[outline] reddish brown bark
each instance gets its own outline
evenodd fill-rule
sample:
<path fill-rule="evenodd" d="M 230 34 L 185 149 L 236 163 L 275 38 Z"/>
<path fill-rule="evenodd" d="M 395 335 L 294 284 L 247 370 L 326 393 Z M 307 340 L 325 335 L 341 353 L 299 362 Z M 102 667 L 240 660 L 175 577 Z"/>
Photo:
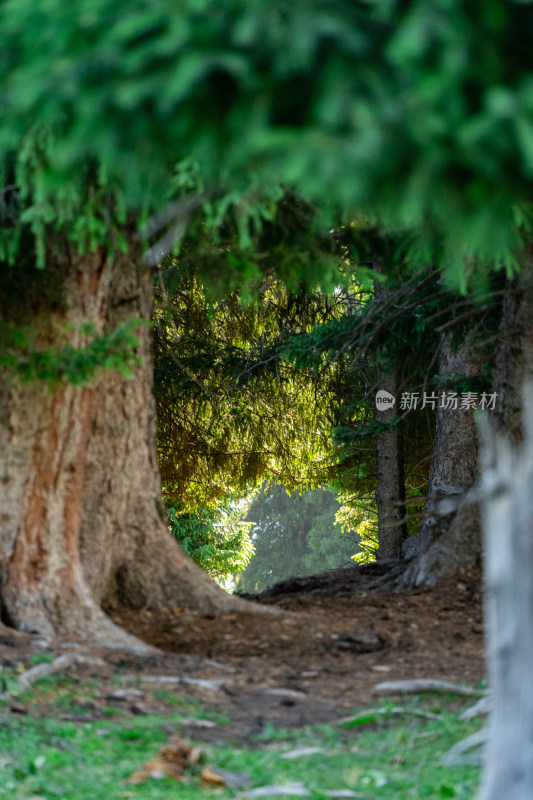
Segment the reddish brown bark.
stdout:
<path fill-rule="evenodd" d="M 115 626 L 103 611 L 124 604 L 138 608 L 192 607 L 210 611 L 227 609 L 243 602 L 227 596 L 184 553 L 170 535 L 164 519 L 155 446 L 154 402 L 152 392 L 151 335 L 148 326 L 140 327 L 138 353 L 142 361 L 129 380 L 117 372 L 103 371 L 86 389 L 63 384 L 52 394 L 40 383 L 23 384 L 3 374 L 0 386 L 0 447 L 4 456 L 0 470 L 0 604 L 3 620 L 21 630 L 34 631 L 49 638 L 59 634 L 95 639 L 107 644 L 135 647 L 135 640 Z M 69 342 L 80 345 L 79 323 L 92 321 L 98 332 L 113 330 L 119 322 L 135 317 L 150 319 L 152 295 L 150 273 L 125 255 L 110 261 L 99 253 L 86 257 L 73 256 L 57 267 L 62 279 L 62 302 L 42 303 L 32 320 L 38 346 L 43 348 Z"/>

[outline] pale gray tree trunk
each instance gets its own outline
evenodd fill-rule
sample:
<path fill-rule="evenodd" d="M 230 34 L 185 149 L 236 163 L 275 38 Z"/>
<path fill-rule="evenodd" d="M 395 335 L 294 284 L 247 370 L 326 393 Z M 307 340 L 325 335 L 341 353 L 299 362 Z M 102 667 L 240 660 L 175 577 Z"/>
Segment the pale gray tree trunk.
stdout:
<path fill-rule="evenodd" d="M 500 344 L 495 360 L 494 387 L 498 393 L 496 413 L 489 416 L 483 427 L 482 467 L 484 545 L 485 579 L 485 610 L 489 683 L 493 696 L 493 710 L 489 719 L 489 737 L 486 761 L 481 783 L 480 800 L 530 800 L 533 796 L 533 545 L 533 271 L 530 260 L 516 280 L 509 282 L 509 291 L 505 299 Z"/>
<path fill-rule="evenodd" d="M 482 491 L 484 498 L 482 505 L 485 551 L 485 613 L 487 636 L 487 655 L 489 682 L 493 697 L 492 709 L 489 719 L 489 738 L 479 800 L 530 800 L 533 796 L 533 495 L 533 383 L 528 383 L 525 394 L 526 430 L 523 446 L 517 447 L 509 438 L 494 433 L 486 419 L 483 426 Z"/>

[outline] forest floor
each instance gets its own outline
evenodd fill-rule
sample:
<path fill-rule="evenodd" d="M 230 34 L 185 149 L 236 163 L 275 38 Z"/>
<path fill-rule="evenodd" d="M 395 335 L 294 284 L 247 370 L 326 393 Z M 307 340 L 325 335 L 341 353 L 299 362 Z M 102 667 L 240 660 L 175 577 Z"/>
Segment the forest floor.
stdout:
<path fill-rule="evenodd" d="M 0 635 L 0 664 L 15 671 L 71 651 L 102 660 L 76 666 L 76 676 L 96 679 L 97 688 L 90 697 L 79 697 L 63 718 L 86 722 L 103 717 L 111 710 L 120 715 L 162 713 L 187 697 L 229 720 L 223 736 L 249 743 L 269 725 L 284 728 L 335 721 L 373 703 L 374 686 L 381 681 L 428 678 L 472 685 L 484 678 L 481 573 L 471 571 L 448 579 L 435 588 L 396 593 L 375 588 L 376 573 L 353 568 L 287 581 L 253 599 L 280 609 L 278 614 L 235 613 L 217 617 L 175 608 L 173 615 L 157 615 L 145 610 L 116 613 L 115 621 L 165 652 L 141 659 L 118 651 L 92 652 L 74 642 L 41 654 L 25 640 Z M 193 720 L 184 733 L 204 741 L 220 739 L 221 732 L 215 724 L 198 729 Z M 14 697 L 10 710 L 23 714 L 27 710 Z M 40 693 L 41 714 L 48 714 L 46 694 Z"/>

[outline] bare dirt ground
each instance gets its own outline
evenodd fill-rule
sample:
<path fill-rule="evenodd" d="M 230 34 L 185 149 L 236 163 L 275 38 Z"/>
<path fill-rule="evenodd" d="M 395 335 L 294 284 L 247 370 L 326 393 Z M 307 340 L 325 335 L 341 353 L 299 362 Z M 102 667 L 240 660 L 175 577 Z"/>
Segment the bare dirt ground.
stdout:
<path fill-rule="evenodd" d="M 141 714 L 170 709 L 161 696 L 162 690 L 199 700 L 205 708 L 222 713 L 232 721 L 224 728 L 223 737 L 246 740 L 263 731 L 267 722 L 281 728 L 336 720 L 376 701 L 372 691 L 377 682 L 402 679 L 433 678 L 471 685 L 484 677 L 482 616 L 479 572 L 469 572 L 450 578 L 434 589 L 398 593 L 372 588 L 377 576 L 370 570 L 351 568 L 306 579 L 295 579 L 278 585 L 254 599 L 292 613 L 260 616 L 246 613 L 213 616 L 176 608 L 171 615 L 156 615 L 146 610 L 116 612 L 115 621 L 165 652 L 141 659 L 115 651 L 93 653 L 85 647 L 80 652 L 105 659 L 101 666 L 78 667 L 77 675 L 98 678 L 99 694 L 80 706 L 79 713 L 70 718 L 94 719 L 101 715 L 103 705 L 115 707 L 120 714 Z M 36 649 L 24 639 L 0 635 L 0 663 L 8 666 L 27 665 Z M 222 730 L 194 728 L 194 738 L 221 738 Z M 76 647 L 76 643 L 64 643 L 54 654 L 58 655 Z M 14 702 L 13 712 L 24 713 L 24 708 Z"/>

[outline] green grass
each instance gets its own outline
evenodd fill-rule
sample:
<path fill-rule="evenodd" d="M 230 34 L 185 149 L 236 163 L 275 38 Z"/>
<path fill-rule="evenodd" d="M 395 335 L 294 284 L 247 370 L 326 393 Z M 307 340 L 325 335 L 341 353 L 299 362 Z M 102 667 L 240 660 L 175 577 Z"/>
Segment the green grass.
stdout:
<path fill-rule="evenodd" d="M 44 652 L 40 653 L 33 654 L 30 660 L 30 665 L 31 667 L 39 665 L 45 663 L 51 663 L 55 660 L 55 655 L 50 652 Z"/>
<path fill-rule="evenodd" d="M 204 746 L 209 764 L 235 772 L 248 771 L 252 787 L 300 781 L 311 791 L 313 800 L 322 800 L 328 790 L 351 789 L 360 793 L 365 800 L 414 800 L 453 797 L 469 800 L 475 796 L 479 769 L 470 767 L 446 768 L 440 765 L 441 756 L 448 748 L 480 727 L 481 721 L 459 722 L 460 711 L 472 703 L 449 695 L 410 698 L 400 702 L 407 714 L 392 713 L 394 703 L 381 704 L 386 713 L 369 715 L 355 724 L 313 726 L 301 729 L 280 730 L 267 723 L 262 733 L 246 745 L 236 742 L 221 742 Z M 181 733 L 181 718 L 191 717 L 191 701 L 185 698 L 182 710 L 172 709 L 163 715 L 81 722 L 60 721 L 51 717 L 39 718 L 33 714 L 29 694 L 39 695 L 39 684 L 20 696 L 31 710 L 26 716 L 10 713 L 5 702 L 0 706 L 0 795 L 18 800 L 64 798 L 68 800 L 139 798 L 146 800 L 235 798 L 234 790 L 203 789 L 194 773 L 179 786 L 169 779 L 153 780 L 138 786 L 125 783 L 127 777 L 154 756 L 172 733 Z M 319 747 L 320 752 L 290 760 L 280 756 L 299 747 Z M 197 706 L 196 715 L 214 718 Z M 419 714 L 429 712 L 437 715 L 437 719 L 429 719 Z M 59 681 L 55 686 L 66 703 Z M 50 682 L 41 688 L 49 695 Z M 85 696 L 92 687 L 83 686 Z M 176 706 L 176 695 L 169 705 Z"/>
<path fill-rule="evenodd" d="M 181 691 L 162 689 L 152 689 L 151 694 L 154 698 L 167 707 L 171 709 L 180 709 L 183 714 L 188 713 L 194 713 L 194 711 L 198 709 L 198 702 L 189 698 L 185 692 Z"/>

